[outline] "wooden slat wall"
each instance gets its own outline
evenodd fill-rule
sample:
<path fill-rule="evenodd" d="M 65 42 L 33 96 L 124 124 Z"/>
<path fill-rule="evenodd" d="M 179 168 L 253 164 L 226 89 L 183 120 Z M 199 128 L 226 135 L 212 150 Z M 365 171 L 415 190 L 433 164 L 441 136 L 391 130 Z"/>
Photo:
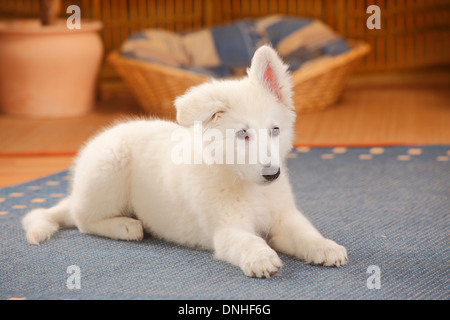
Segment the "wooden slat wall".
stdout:
<path fill-rule="evenodd" d="M 370 1 L 355 0 L 351 1 L 345 1 L 347 6 L 346 11 L 347 27 L 342 33 L 349 38 L 363 39 L 371 45 L 372 51 L 365 59 L 363 70 L 368 71 L 385 71 L 446 64 L 450 64 L 450 1 L 446 0 L 376 0 Z M 364 12 L 369 4 L 377 4 L 381 10 L 381 30 L 368 30 L 365 26 L 365 21 L 369 15 Z"/>
<path fill-rule="evenodd" d="M 385 71 L 420 67 L 450 63 L 450 0 L 236 0 L 67 0 L 63 0 L 63 9 L 72 3 L 80 6 L 83 18 L 103 20 L 104 26 L 101 35 L 104 41 L 106 53 L 118 48 L 130 34 L 146 28 L 161 28 L 173 31 L 189 31 L 250 17 L 259 17 L 271 14 L 285 14 L 312 17 L 322 20 L 345 37 L 366 40 L 372 47 L 372 51 L 366 58 L 359 71 Z M 0 18 L 37 17 L 39 8 L 37 0 L 0 0 Z M 367 30 L 366 21 L 369 16 L 365 8 L 374 3 L 381 8 L 381 30 Z M 103 79 L 117 76 L 112 68 L 105 65 L 102 74 Z M 63 10 L 61 17 L 67 16 Z"/>

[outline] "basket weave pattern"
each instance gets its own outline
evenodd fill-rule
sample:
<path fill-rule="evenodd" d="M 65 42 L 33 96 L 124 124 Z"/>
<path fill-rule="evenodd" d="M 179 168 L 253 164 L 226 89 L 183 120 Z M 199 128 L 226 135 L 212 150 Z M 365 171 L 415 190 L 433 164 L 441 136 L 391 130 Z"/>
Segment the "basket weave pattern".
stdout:
<path fill-rule="evenodd" d="M 144 62 L 122 57 L 118 51 L 114 51 L 107 57 L 109 61 L 128 84 L 143 109 L 153 115 L 170 119 L 175 119 L 176 111 L 173 105 L 174 99 L 185 92 L 190 87 L 209 80 L 207 76 L 154 63 Z M 293 98 L 297 114 L 301 113 L 319 110 L 329 107 L 338 100 L 344 88 L 347 78 L 355 65 L 369 50 L 368 45 L 362 42 L 350 43 L 351 49 L 350 51 L 320 64 L 316 64 L 308 68 L 302 68 L 292 72 L 292 77 L 294 94 Z"/>
<path fill-rule="evenodd" d="M 118 51 L 114 51 L 108 56 L 108 60 L 127 83 L 142 108 L 149 113 L 156 116 L 172 120 L 175 119 L 176 111 L 173 105 L 174 99 L 185 92 L 187 88 L 201 83 L 207 80 L 207 77 L 171 67 L 167 67 L 153 63 L 144 62 L 122 57 Z"/>

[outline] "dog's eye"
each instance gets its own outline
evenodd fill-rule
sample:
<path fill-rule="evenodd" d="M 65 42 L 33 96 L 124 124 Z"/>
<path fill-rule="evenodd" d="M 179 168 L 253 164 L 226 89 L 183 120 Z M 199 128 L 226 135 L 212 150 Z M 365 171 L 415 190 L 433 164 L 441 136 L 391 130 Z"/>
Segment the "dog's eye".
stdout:
<path fill-rule="evenodd" d="M 248 135 L 247 131 L 244 129 L 242 129 L 236 132 L 236 137 L 240 139 L 248 139 L 249 136 Z"/>
<path fill-rule="evenodd" d="M 274 127 L 271 132 L 272 136 L 278 136 L 280 133 L 280 128 L 278 127 Z"/>

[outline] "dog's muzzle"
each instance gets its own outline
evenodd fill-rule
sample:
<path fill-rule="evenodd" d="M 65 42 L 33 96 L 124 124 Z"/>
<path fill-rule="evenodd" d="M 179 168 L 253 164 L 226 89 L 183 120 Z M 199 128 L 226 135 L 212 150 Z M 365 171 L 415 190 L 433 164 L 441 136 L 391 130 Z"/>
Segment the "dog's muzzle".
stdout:
<path fill-rule="evenodd" d="M 263 177 L 267 180 L 266 181 L 270 182 L 274 181 L 279 177 L 280 173 L 280 167 L 277 172 L 274 174 L 268 175 L 264 175 L 263 173 Z"/>

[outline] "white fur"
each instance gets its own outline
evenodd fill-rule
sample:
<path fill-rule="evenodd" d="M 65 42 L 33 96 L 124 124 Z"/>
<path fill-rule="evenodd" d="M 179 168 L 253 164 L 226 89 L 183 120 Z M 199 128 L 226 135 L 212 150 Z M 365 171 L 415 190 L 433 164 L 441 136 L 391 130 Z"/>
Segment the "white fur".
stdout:
<path fill-rule="evenodd" d="M 23 223 L 28 241 L 35 245 L 47 239 L 60 228 L 75 226 L 82 232 L 122 240 L 141 240 L 145 231 L 155 236 L 181 244 L 213 250 L 218 258 L 240 267 L 247 276 L 269 277 L 281 267 L 282 263 L 275 250 L 299 257 L 310 263 L 337 266 L 345 265 L 347 258 L 346 249 L 330 240 L 323 238 L 308 220 L 297 210 L 284 161 L 280 163 L 280 177 L 269 184 L 261 174 L 262 165 L 256 164 L 173 164 L 171 152 L 177 142 L 170 138 L 172 133 L 182 127 L 172 122 L 157 120 L 134 120 L 113 126 L 91 139 L 79 153 L 73 169 L 73 183 L 70 196 L 51 209 L 35 209 L 25 216 Z M 190 89 L 186 94 L 176 99 L 177 121 L 191 134 L 193 121 L 202 121 L 206 133 L 211 127 L 219 130 L 249 128 L 270 130 L 274 125 L 280 128 L 280 157 L 284 160 L 292 146 L 294 117 L 290 77 L 286 67 L 272 48 L 265 46 L 257 50 L 246 78 L 240 80 L 212 81 Z M 275 78 L 265 79 L 268 66 Z"/>

